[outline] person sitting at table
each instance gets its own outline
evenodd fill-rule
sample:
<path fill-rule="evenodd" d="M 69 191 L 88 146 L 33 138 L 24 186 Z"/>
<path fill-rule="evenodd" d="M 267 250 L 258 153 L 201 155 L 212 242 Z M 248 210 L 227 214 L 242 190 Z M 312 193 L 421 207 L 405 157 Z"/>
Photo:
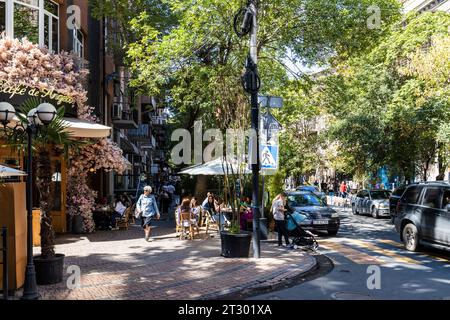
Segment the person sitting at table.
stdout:
<path fill-rule="evenodd" d="M 126 207 L 118 197 L 114 197 L 114 210 L 112 214 L 111 215 L 111 221 L 110 219 L 111 226 L 110 226 L 112 230 L 117 230 L 117 219 L 121 219 L 123 216 L 126 209 Z"/>
<path fill-rule="evenodd" d="M 198 199 L 195 197 L 193 197 L 190 204 L 193 215 L 197 222 L 198 223 L 200 219 L 201 213 L 201 207 L 198 203 Z"/>
<path fill-rule="evenodd" d="M 209 192 L 207 192 L 207 196 L 204 201 L 203 201 L 201 206 L 204 207 L 205 207 L 208 202 L 208 199 L 211 197 L 215 198 L 214 197 L 213 193 Z"/>
<path fill-rule="evenodd" d="M 252 220 L 253 218 L 253 216 L 252 209 L 246 206 L 242 206 L 241 205 L 240 224 L 242 230 L 250 231 L 252 230 L 247 230 L 247 221 Z"/>

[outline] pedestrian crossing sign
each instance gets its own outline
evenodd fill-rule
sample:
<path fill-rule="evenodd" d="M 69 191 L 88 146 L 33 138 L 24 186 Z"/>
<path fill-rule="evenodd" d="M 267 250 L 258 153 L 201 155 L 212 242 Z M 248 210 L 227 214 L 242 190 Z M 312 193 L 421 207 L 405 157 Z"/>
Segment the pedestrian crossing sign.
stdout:
<path fill-rule="evenodd" d="M 261 168 L 264 170 L 278 170 L 279 146 L 277 145 L 261 145 Z"/>

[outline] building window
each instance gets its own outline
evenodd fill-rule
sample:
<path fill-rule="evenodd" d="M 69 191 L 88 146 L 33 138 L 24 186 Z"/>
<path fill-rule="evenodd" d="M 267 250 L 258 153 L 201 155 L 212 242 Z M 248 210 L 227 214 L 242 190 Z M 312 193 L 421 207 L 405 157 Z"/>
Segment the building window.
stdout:
<path fill-rule="evenodd" d="M 5 32 L 7 36 L 22 39 L 20 38 L 26 37 L 32 42 L 41 46 L 45 46 L 55 52 L 59 52 L 59 4 L 50 0 L 0 0 L 0 32 Z"/>
<path fill-rule="evenodd" d="M 6 29 L 6 6 L 4 0 L 0 0 L 0 34 L 2 34 Z"/>
<path fill-rule="evenodd" d="M 74 28 L 73 31 L 73 50 L 74 54 L 80 58 L 84 59 L 84 36 L 80 29 L 76 28 Z"/>

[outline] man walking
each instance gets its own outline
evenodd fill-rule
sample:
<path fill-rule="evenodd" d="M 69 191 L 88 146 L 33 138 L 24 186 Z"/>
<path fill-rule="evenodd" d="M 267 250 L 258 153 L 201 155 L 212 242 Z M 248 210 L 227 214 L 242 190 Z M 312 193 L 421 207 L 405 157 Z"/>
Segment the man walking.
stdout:
<path fill-rule="evenodd" d="M 151 221 L 156 218 L 158 220 L 160 219 L 160 215 L 157 203 L 155 198 L 152 194 L 152 189 L 149 185 L 144 188 L 144 194 L 140 196 L 140 197 L 136 205 L 136 209 L 138 213 L 142 213 L 143 226 L 145 233 L 145 240 L 148 241 L 150 240 L 151 226 Z"/>

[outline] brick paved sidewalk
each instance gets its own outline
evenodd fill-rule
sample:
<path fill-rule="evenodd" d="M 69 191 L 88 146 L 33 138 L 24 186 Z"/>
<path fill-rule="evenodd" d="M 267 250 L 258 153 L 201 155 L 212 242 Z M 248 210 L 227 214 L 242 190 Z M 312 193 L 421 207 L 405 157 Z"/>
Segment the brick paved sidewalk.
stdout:
<path fill-rule="evenodd" d="M 42 299 L 66 299 L 73 300 L 84 299 L 108 300 L 112 299 L 129 300 L 141 300 L 217 299 L 226 295 L 275 285 L 303 274 L 316 266 L 316 259 L 301 250 L 291 250 L 276 247 L 276 241 L 262 241 L 261 259 L 232 259 L 221 257 L 220 240 L 216 232 L 214 238 L 207 237 L 203 229 L 194 241 L 176 239 L 172 221 L 156 222 L 152 232 L 152 242 L 146 242 L 143 238 L 143 230 L 137 226 L 131 226 L 128 231 L 99 231 L 91 235 L 66 235 L 58 237 L 56 252 L 65 254 L 65 271 L 69 265 L 79 266 L 81 270 L 81 288 L 72 290 L 67 289 L 67 274 L 61 284 L 47 286 L 38 286 Z M 35 253 L 39 253 L 38 247 Z"/>

